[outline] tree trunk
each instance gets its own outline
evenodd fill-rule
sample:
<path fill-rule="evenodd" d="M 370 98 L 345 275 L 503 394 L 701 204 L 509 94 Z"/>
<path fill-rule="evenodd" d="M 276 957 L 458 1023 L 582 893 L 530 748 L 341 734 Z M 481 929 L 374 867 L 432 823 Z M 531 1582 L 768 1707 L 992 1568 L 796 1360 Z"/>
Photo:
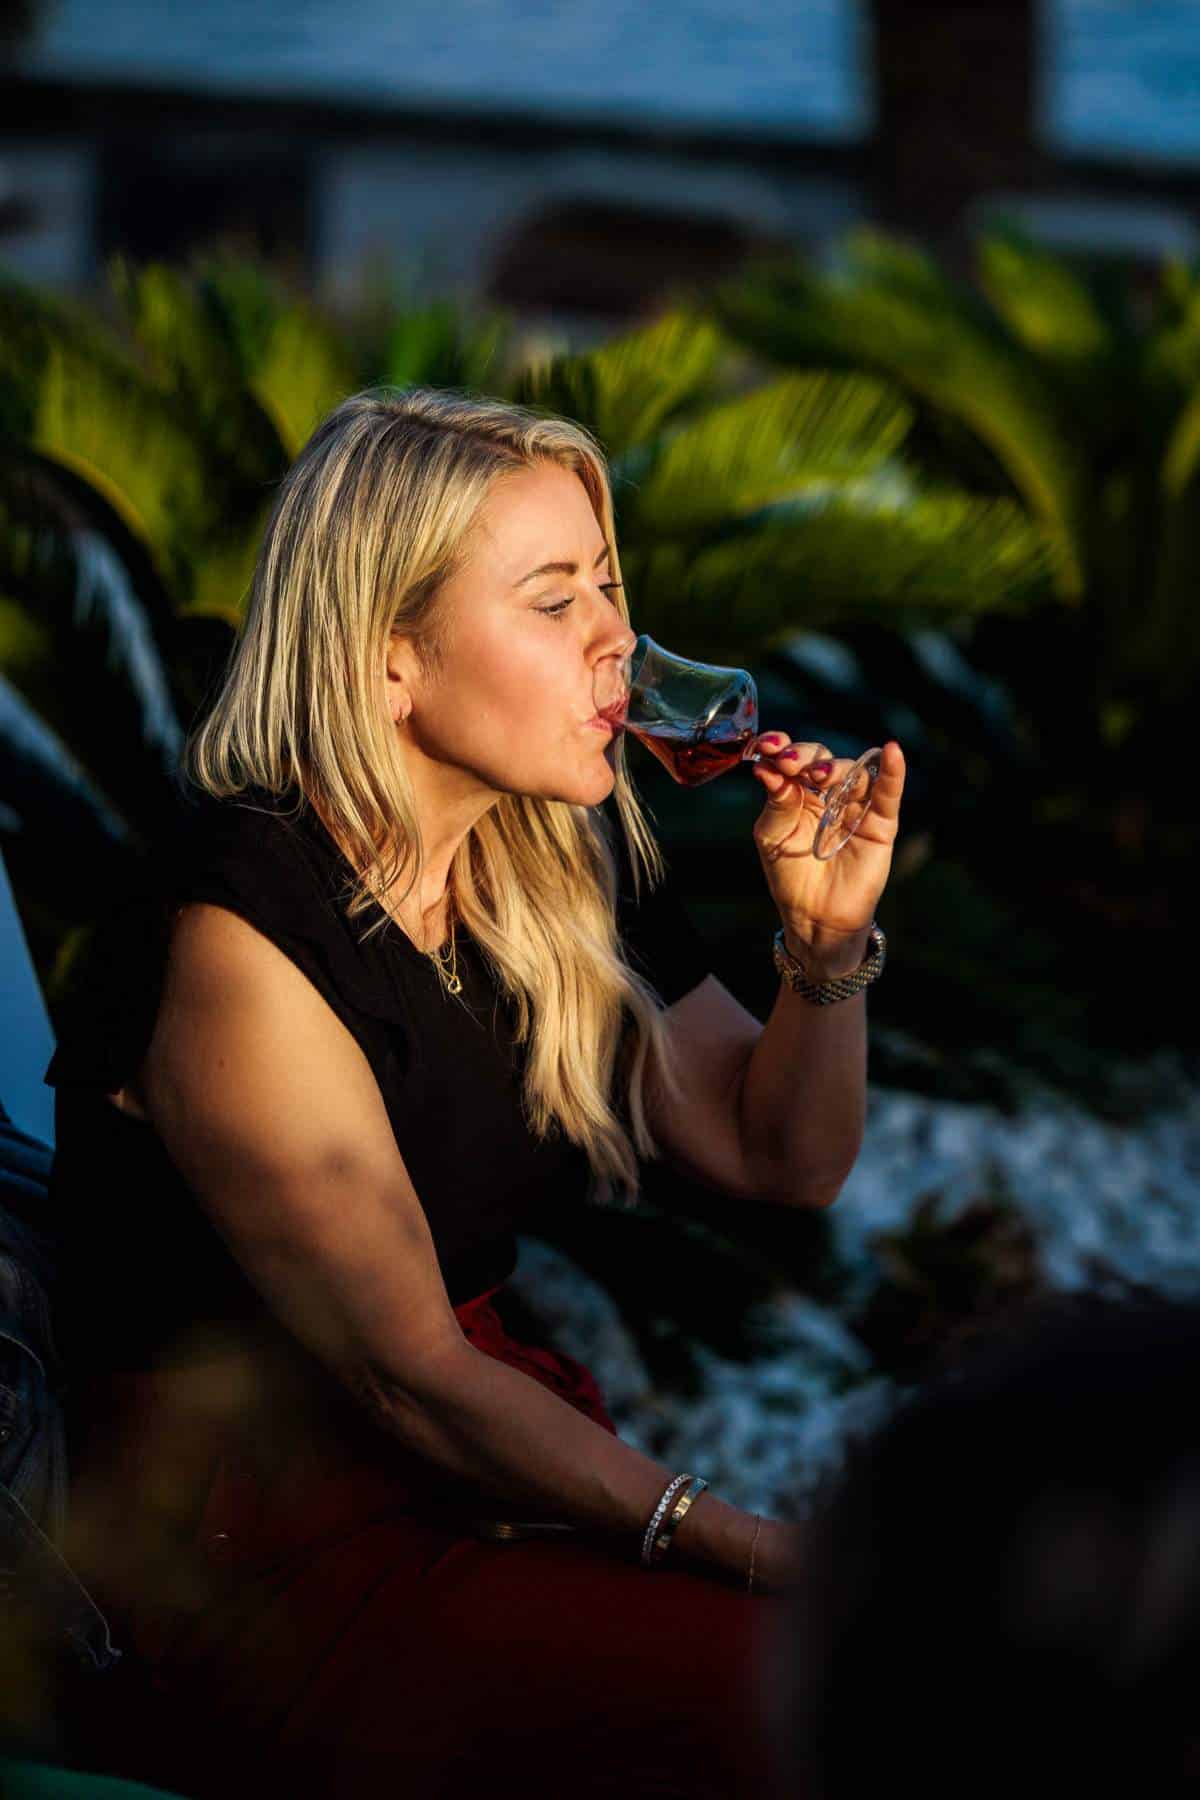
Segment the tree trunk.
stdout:
<path fill-rule="evenodd" d="M 959 247 L 970 203 L 989 191 L 1028 189 L 1037 179 L 1040 160 L 1034 140 L 1036 37 L 1034 0 L 870 0 L 878 114 L 875 214 L 886 226 L 919 235 L 944 249 Z"/>

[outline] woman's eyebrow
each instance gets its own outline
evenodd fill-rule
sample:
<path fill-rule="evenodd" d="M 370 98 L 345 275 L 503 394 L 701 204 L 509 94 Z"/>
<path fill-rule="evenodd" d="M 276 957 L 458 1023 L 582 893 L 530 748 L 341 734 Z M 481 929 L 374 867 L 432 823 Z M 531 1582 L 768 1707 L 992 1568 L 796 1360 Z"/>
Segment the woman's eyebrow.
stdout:
<path fill-rule="evenodd" d="M 551 562 L 534 569 L 514 583 L 514 587 L 522 585 L 535 577 L 551 573 L 576 574 L 579 566 L 573 562 Z M 609 554 L 609 546 L 605 544 L 594 561 L 593 568 L 599 567 Z"/>

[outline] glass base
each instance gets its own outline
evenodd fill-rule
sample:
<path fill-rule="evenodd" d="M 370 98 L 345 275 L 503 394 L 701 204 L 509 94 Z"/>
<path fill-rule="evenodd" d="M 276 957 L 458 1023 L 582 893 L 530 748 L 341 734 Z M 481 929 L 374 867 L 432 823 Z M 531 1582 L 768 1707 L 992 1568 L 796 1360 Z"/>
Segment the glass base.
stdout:
<path fill-rule="evenodd" d="M 845 845 L 858 829 L 870 811 L 871 797 L 879 772 L 883 747 L 875 747 L 863 753 L 830 794 L 813 839 L 812 853 L 817 860 L 828 860 Z"/>

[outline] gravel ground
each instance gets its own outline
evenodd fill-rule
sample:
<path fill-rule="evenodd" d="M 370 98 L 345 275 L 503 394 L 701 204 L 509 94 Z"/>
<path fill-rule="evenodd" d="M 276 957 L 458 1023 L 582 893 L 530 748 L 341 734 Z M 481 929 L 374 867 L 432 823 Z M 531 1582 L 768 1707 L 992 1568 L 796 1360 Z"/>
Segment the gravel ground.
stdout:
<path fill-rule="evenodd" d="M 940 1219 L 949 1222 L 983 1194 L 1010 1198 L 1033 1233 L 1041 1283 L 1052 1291 L 1077 1292 L 1127 1284 L 1177 1296 L 1200 1295 L 1200 1092 L 1164 1062 L 1161 1072 L 1139 1071 L 1147 1109 L 1136 1123 L 1111 1124 L 1048 1092 L 1032 1098 L 1015 1114 L 877 1087 L 870 1091 L 866 1138 L 856 1166 L 830 1215 L 838 1254 L 850 1272 L 849 1292 L 867 1293 L 879 1269 L 873 1242 L 880 1234 L 906 1230 L 922 1197 L 938 1195 Z M 753 1311 L 754 1339 L 770 1346 L 748 1363 L 731 1361 L 696 1345 L 704 1385 L 698 1398 L 657 1391 L 609 1295 L 559 1252 L 527 1237 L 512 1285 L 547 1322 L 563 1349 L 585 1361 L 598 1378 L 622 1436 L 671 1466 L 703 1472 L 723 1498 L 780 1517 L 802 1517 L 820 1478 L 836 1467 L 846 1440 L 884 1416 L 898 1389 L 873 1369 L 871 1356 L 837 1311 L 797 1291 L 784 1293 Z"/>

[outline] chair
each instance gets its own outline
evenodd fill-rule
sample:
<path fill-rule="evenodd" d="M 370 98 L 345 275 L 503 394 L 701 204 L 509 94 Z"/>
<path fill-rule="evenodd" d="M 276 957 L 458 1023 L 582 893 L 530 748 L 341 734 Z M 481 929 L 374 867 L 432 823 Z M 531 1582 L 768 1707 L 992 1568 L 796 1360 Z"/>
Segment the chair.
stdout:
<path fill-rule="evenodd" d="M 53 1031 L 23 930 L 3 856 L 0 850 L 0 989 L 5 997 L 5 1031 L 0 1037 L 0 1097 L 14 1123 L 52 1148 L 54 1143 L 53 1091 L 42 1080 L 55 1047 Z"/>
<path fill-rule="evenodd" d="M 52 1253 L 46 1203 L 54 1140 L 53 1092 L 42 1079 L 55 1047 L 53 1030 L 0 852 L 0 978 L 5 996 L 6 1029 L 0 1040 L 0 1251 L 22 1270 L 16 1287 L 31 1279 L 41 1284 L 47 1273 L 40 1260 L 44 1247 Z M 62 1766 L 53 1758 L 65 1755 L 75 1762 L 95 1763 L 95 1746 L 104 1741 L 98 1729 L 117 1686 L 142 1699 L 141 1673 L 124 1658 L 111 1670 L 68 1670 L 55 1688 L 64 1716 L 38 1720 L 32 1734 L 0 1748 L 0 1792 L 27 1800 L 78 1795 L 81 1800 L 118 1800 L 118 1796 L 168 1797 L 163 1790 Z M 24 1476 L 34 1458 L 23 1452 L 33 1426 L 23 1413 L 39 1416 L 42 1433 L 51 1431 L 51 1418 L 41 1418 L 40 1409 L 53 1404 L 44 1397 L 27 1407 L 21 1345 L 7 1345 L 12 1368 L 0 1357 L 0 1463 L 6 1451 Z M 22 1537 L 25 1519 L 6 1487 L 4 1517 Z M 91 1641 L 104 1651 L 109 1642 L 98 1616 L 82 1620 Z M 74 1603 L 68 1590 L 74 1576 L 61 1564 L 63 1594 L 56 1596 L 68 1610 Z M 58 1553 L 48 1548 L 38 1554 L 39 1565 L 47 1565 Z M 0 1563 L 7 1545 L 12 1552 L 16 1540 L 0 1535 Z M 0 1597 L 0 1631 L 4 1626 L 5 1596 Z M 21 1641 L 18 1629 L 11 1641 L 16 1655 Z M 10 1625 L 20 1616 L 9 1611 Z M 146 1688 L 146 1705 L 154 1701 Z"/>

